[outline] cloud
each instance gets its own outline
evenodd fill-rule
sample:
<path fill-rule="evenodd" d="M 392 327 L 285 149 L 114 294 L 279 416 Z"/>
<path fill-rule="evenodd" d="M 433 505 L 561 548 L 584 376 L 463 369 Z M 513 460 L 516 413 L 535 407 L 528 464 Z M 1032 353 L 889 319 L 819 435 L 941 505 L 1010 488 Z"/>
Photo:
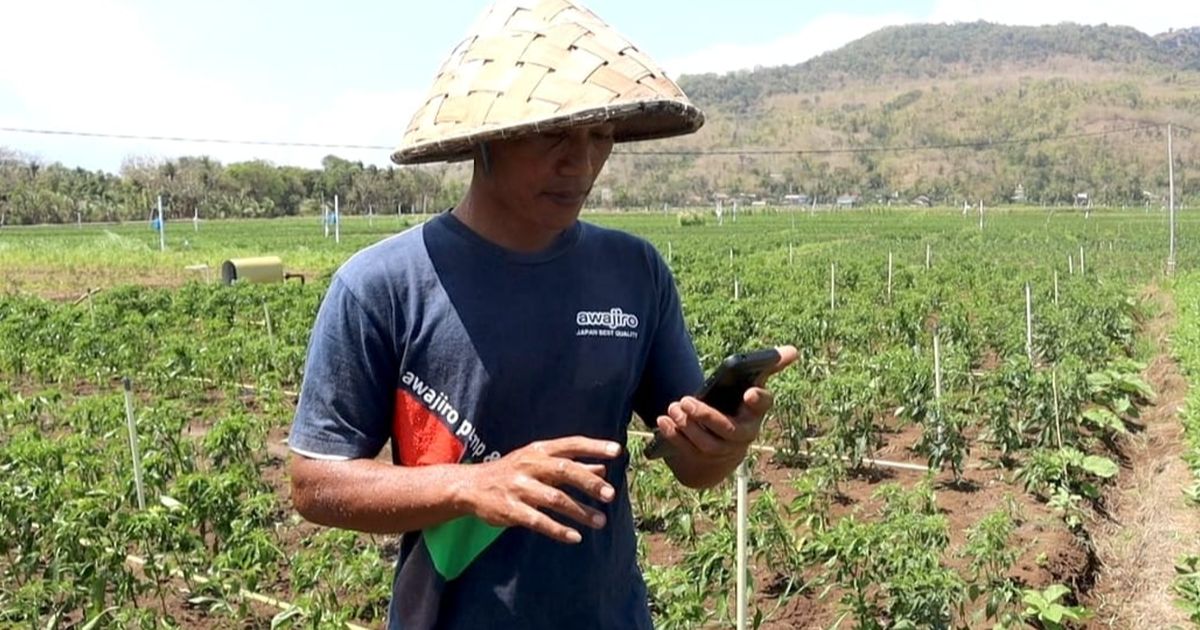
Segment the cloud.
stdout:
<path fill-rule="evenodd" d="M 36 2 L 7 2 L 0 5 L 0 39 L 7 62 L 0 64 L 0 101 L 8 102 L 10 111 L 0 117 L 6 126 L 172 137 L 349 144 L 397 145 L 422 94 L 406 91 L 347 90 L 310 95 L 266 94 L 254 86 L 236 83 L 225 77 L 186 72 L 144 17 L 122 0 L 40 0 Z M 382 165 L 388 162 L 388 151 L 177 142 L 89 139 L 3 134 L 0 143 L 52 160 L 62 159 L 91 168 L 117 169 L 125 155 L 167 156 L 209 155 L 225 163 L 253 159 L 313 167 L 328 153 Z"/>
<path fill-rule="evenodd" d="M 856 15 L 841 13 L 830 13 L 817 17 L 796 32 L 764 43 L 719 43 L 680 57 L 669 59 L 663 64 L 664 70 L 672 76 L 709 72 L 721 73 L 758 66 L 771 66 L 795 64 L 836 48 L 886 26 L 913 22 L 915 17 L 900 13 L 873 15 Z"/>
<path fill-rule="evenodd" d="M 1130 26 L 1152 35 L 1176 28 L 1200 26 L 1200 3 L 1174 0 L 1140 0 L 1133 2 L 1126 0 L 1005 0 L 999 3 L 992 0 L 939 0 L 926 20 L 933 22 L 961 22 L 983 20 L 1012 25 L 1039 25 L 1072 22 L 1095 25 L 1103 23 Z"/>

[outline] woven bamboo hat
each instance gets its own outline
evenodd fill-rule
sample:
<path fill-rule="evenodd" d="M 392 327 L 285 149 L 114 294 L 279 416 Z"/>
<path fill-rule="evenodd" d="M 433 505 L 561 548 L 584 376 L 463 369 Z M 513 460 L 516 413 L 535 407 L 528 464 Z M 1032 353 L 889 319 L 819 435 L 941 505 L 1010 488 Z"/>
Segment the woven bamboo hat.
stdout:
<path fill-rule="evenodd" d="M 470 159 L 473 146 L 488 141 L 580 125 L 613 122 L 615 142 L 661 138 L 694 132 L 702 126 L 704 117 L 671 79 L 652 61 L 589 10 L 570 0 L 501 0 L 486 10 L 440 68 L 430 93 L 411 120 L 401 144 L 391 157 L 398 165 Z"/>

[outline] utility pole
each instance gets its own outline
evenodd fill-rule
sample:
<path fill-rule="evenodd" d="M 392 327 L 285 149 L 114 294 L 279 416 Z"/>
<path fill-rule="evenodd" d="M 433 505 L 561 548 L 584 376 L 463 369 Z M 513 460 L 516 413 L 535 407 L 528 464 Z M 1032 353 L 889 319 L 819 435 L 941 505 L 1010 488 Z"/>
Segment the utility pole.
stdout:
<path fill-rule="evenodd" d="M 1168 166 L 1169 182 L 1169 199 L 1168 203 L 1169 209 L 1170 238 L 1169 255 L 1167 262 L 1167 275 L 1173 275 L 1176 267 L 1175 211 L 1173 166 L 1172 129 L 1172 125 L 1168 124 L 1167 129 Z"/>

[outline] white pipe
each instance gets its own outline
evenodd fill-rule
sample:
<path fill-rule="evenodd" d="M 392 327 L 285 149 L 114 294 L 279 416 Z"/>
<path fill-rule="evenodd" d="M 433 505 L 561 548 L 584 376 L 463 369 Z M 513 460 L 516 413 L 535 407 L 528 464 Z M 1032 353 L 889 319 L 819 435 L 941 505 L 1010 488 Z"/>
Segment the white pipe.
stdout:
<path fill-rule="evenodd" d="M 748 476 L 744 459 L 736 469 L 737 511 L 737 563 L 736 595 L 737 601 L 736 624 L 737 630 L 746 630 L 748 607 L 747 570 L 747 561 L 748 551 L 747 547 L 748 497 Z"/>
<path fill-rule="evenodd" d="M 239 596 L 285 611 L 290 610 L 298 606 L 255 592 L 240 587 Z M 169 573 L 177 577 L 183 578 L 187 581 L 202 584 L 208 584 L 211 580 L 199 574 L 185 575 L 180 569 L 176 568 Z M 127 554 L 125 561 L 143 567 L 147 562 L 144 558 Z M 345 627 L 349 630 L 368 630 L 364 627 L 346 622 Z"/>
<path fill-rule="evenodd" d="M 871 458 L 864 458 L 860 461 L 866 464 L 874 466 L 919 472 L 930 472 L 929 466 Z M 770 455 L 778 454 L 778 450 L 774 447 L 755 444 L 750 444 L 749 450 Z M 644 439 L 652 439 L 654 434 L 645 431 L 629 430 L 627 435 Z M 820 438 L 804 438 L 808 442 L 816 442 Z M 840 456 L 841 461 L 850 461 L 849 456 Z M 242 385 L 247 389 L 254 390 L 254 386 Z M 969 468 L 983 468 L 980 464 Z M 296 396 L 295 392 L 290 395 Z M 286 396 L 289 392 L 284 392 Z"/>
<path fill-rule="evenodd" d="M 157 198 L 157 207 L 159 227 L 160 243 L 160 251 L 165 251 L 165 222 L 163 218 L 162 200 L 160 194 Z"/>

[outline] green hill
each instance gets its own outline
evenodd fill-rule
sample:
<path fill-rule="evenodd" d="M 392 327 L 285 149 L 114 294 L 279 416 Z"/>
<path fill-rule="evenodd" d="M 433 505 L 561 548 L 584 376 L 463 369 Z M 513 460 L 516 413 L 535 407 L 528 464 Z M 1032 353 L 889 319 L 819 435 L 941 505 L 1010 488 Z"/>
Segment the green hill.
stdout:
<path fill-rule="evenodd" d="M 1200 130 L 1200 27 L 1151 36 L 1128 27 L 1065 25 L 1015 28 L 979 22 L 962 24 L 889 27 L 801 64 L 731 73 L 681 76 L 680 85 L 708 115 L 708 125 L 694 136 L 628 150 L 661 149 L 704 152 L 717 149 L 806 150 L 817 153 L 781 155 L 617 156 L 604 183 L 616 202 L 676 196 L 699 202 L 715 192 L 776 197 L 793 191 L 830 197 L 851 192 L 867 198 L 913 198 L 921 194 L 949 204 L 982 198 L 991 204 L 1010 200 L 1019 185 L 1033 203 L 1068 203 L 1080 191 L 1105 204 L 1138 204 L 1166 195 L 1165 130 L 1154 126 L 1170 122 Z M 1200 197 L 1200 179 L 1188 174 L 1198 155 L 1196 142 L 1182 129 L 1177 136 L 1177 187 L 1189 197 Z M 873 152 L 878 147 L 924 147 L 977 142 L 984 148 Z M 1150 125 L 1135 133 L 1105 133 Z M 1020 139 L 1063 138 L 1026 144 Z M 655 178 L 639 177 L 650 170 Z"/>

